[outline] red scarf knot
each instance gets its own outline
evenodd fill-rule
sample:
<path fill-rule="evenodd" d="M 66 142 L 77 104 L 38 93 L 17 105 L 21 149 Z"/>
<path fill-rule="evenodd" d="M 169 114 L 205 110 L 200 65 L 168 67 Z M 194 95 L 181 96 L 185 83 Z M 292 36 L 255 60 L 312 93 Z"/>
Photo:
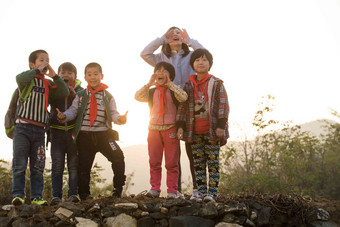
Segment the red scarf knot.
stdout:
<path fill-rule="evenodd" d="M 201 87 L 212 75 L 208 73 L 206 75 L 199 80 L 198 81 L 196 80 L 197 76 L 198 75 L 191 75 L 189 78 L 189 80 L 194 84 L 195 96 L 197 100 L 197 97 L 199 89 L 199 87 L 201 91 L 204 92 L 205 97 L 208 99 L 207 89 L 202 89 L 202 87 Z"/>
<path fill-rule="evenodd" d="M 87 88 L 91 93 L 90 100 L 90 127 L 91 127 L 96 118 L 97 114 L 97 103 L 96 99 L 95 94 L 96 93 L 102 90 L 106 90 L 108 87 L 108 86 L 102 83 L 101 83 L 99 87 L 94 90 L 88 85 Z"/>

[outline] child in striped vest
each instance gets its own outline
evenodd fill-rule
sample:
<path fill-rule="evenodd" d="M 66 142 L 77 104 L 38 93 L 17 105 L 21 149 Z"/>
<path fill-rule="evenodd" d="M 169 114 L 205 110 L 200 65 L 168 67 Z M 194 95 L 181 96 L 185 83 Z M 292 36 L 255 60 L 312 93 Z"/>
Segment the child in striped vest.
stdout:
<path fill-rule="evenodd" d="M 58 118 L 61 122 L 70 121 L 76 118 L 76 122 L 74 130 L 74 139 L 76 143 L 79 157 L 78 179 L 78 192 L 81 200 L 91 199 L 90 186 L 90 177 L 92 165 L 97 152 L 101 153 L 112 163 L 111 166 L 114 174 L 113 183 L 114 190 L 112 196 L 117 198 L 121 197 L 126 178 L 125 173 L 125 164 L 123 152 L 115 141 L 116 139 L 115 132 L 112 128 L 112 122 L 119 125 L 125 124 L 127 120 L 127 111 L 123 116 L 118 113 L 114 97 L 106 90 L 108 86 L 100 82 L 103 78 L 102 67 L 97 63 L 93 62 L 88 64 L 85 68 L 85 80 L 88 84 L 87 88 L 78 92 L 71 106 L 63 113 L 58 110 Z"/>
<path fill-rule="evenodd" d="M 60 78 L 49 64 L 49 56 L 47 52 L 43 50 L 36 50 L 29 55 L 29 64 L 30 70 L 23 72 L 16 76 L 16 80 L 21 93 L 25 86 L 33 81 L 33 87 L 27 99 L 22 103 L 17 111 L 16 125 L 14 129 L 13 146 L 13 159 L 12 163 L 13 175 L 12 193 L 13 197 L 12 204 L 21 206 L 24 202 L 25 192 L 25 174 L 29 158 L 30 170 L 31 192 L 31 204 L 46 205 L 48 202 L 42 199 L 43 187 L 43 173 L 45 166 L 45 129 L 48 119 L 48 108 L 50 98 L 63 98 L 69 96 L 69 90 L 62 78 Z M 53 81 L 45 79 L 45 75 L 53 79 Z"/>

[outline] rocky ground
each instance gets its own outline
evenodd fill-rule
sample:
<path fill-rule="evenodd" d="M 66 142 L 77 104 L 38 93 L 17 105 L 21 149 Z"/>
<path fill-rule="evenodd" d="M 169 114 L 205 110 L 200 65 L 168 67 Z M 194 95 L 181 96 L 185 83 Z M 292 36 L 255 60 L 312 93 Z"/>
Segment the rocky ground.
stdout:
<path fill-rule="evenodd" d="M 10 205 L 5 205 L 1 206 L 0 215 L 0 226 L 87 226 L 164 226 L 176 227 L 185 226 L 198 226 L 202 227 L 209 226 L 322 226 L 340 226 L 340 201 L 319 200 L 315 201 L 310 200 L 294 195 L 265 195 L 250 195 L 219 197 L 217 203 L 211 202 L 207 203 L 201 202 L 190 201 L 188 196 L 184 199 L 178 199 L 168 200 L 164 198 L 151 199 L 143 195 L 133 196 L 116 199 L 106 197 L 88 200 L 75 203 L 64 202 L 54 206 L 41 206 L 27 204 L 17 207 Z"/>

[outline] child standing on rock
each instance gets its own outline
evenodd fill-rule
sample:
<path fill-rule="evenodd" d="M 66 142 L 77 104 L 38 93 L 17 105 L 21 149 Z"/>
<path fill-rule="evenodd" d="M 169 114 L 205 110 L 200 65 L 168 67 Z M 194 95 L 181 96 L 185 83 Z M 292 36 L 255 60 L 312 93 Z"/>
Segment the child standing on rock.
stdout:
<path fill-rule="evenodd" d="M 196 74 L 190 76 L 184 88 L 188 95 L 187 101 L 180 104 L 177 114 L 176 119 L 179 126 L 178 133 L 178 137 L 191 144 L 193 153 L 195 174 L 198 187 L 199 194 L 196 200 L 200 201 L 204 198 L 204 201 L 216 201 L 220 176 L 219 169 L 219 155 L 220 147 L 226 143 L 229 136 L 228 129 L 228 120 L 229 110 L 228 97 L 222 81 L 209 73 L 211 67 L 213 63 L 213 58 L 210 52 L 205 49 L 197 49 L 191 54 L 190 63 Z M 209 173 L 209 189 L 208 186 L 206 169 L 207 165 Z"/>
<path fill-rule="evenodd" d="M 149 83 L 136 92 L 135 99 L 142 102 L 148 102 L 150 109 L 150 119 L 148 139 L 148 144 L 150 171 L 150 179 L 151 189 L 146 195 L 153 198 L 159 197 L 160 193 L 162 165 L 163 150 L 165 157 L 165 166 L 167 170 L 167 198 L 171 199 L 176 198 L 181 194 L 178 191 L 178 179 L 179 169 L 178 165 L 179 157 L 179 141 L 176 135 L 177 130 L 176 125 L 176 115 L 178 103 L 186 101 L 188 95 L 178 86 L 177 86 L 172 82 L 175 77 L 175 72 L 174 68 L 170 63 L 164 62 L 159 62 L 154 69 L 154 73 L 151 77 Z M 149 88 L 154 85 L 155 85 L 155 88 Z"/>

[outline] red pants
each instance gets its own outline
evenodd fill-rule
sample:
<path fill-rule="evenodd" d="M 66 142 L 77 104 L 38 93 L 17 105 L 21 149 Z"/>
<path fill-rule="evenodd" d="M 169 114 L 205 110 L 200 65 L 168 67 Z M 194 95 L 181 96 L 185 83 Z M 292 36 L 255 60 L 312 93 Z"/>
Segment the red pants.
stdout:
<path fill-rule="evenodd" d="M 150 166 L 150 178 L 151 190 L 161 191 L 160 188 L 161 184 L 162 172 L 162 165 L 163 151 L 164 149 L 165 161 L 165 167 L 167 171 L 167 180 L 168 193 L 177 193 L 178 181 L 179 169 L 178 165 L 179 157 L 179 141 L 176 135 L 176 127 L 174 127 L 165 131 L 161 131 L 149 130 L 148 139 L 149 164 Z"/>

